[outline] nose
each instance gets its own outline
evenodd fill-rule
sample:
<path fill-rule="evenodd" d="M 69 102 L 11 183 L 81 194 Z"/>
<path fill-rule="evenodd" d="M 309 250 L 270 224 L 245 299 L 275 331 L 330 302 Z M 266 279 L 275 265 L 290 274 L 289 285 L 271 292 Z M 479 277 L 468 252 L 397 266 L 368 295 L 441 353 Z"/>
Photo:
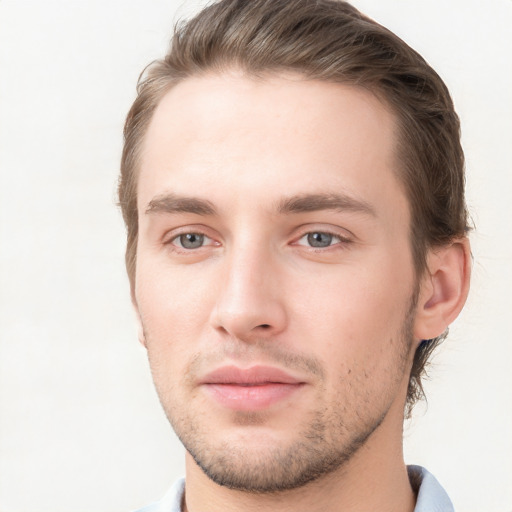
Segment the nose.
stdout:
<path fill-rule="evenodd" d="M 263 251 L 239 250 L 223 262 L 223 268 L 219 277 L 219 285 L 217 299 L 212 315 L 212 323 L 215 329 L 242 341 L 249 342 L 256 339 L 271 338 L 282 332 L 286 328 L 287 320 L 283 290 L 281 284 L 281 273 L 278 267 L 278 262 Z"/>

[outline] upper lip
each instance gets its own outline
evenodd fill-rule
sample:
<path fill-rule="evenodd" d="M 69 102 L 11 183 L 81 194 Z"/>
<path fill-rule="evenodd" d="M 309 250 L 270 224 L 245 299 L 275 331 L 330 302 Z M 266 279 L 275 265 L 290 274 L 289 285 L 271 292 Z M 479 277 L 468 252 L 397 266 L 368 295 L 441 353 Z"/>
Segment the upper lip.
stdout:
<path fill-rule="evenodd" d="M 247 368 L 240 368 L 233 365 L 229 365 L 218 368 L 207 374 L 200 381 L 201 384 L 222 384 L 245 385 L 260 385 L 272 383 L 287 384 L 300 384 L 304 382 L 300 379 L 296 378 L 285 371 L 275 367 L 258 365 Z"/>

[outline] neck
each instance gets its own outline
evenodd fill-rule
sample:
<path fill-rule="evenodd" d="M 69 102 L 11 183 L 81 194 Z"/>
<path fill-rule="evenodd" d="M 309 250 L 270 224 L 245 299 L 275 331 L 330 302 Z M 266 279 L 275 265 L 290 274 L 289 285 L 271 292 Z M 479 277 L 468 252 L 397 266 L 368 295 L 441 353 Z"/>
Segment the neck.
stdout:
<path fill-rule="evenodd" d="M 388 414 L 385 420 L 366 442 L 343 467 L 297 489 L 267 494 L 246 492 L 222 487 L 210 480 L 187 452 L 186 459 L 186 493 L 183 505 L 183 512 L 227 512 L 231 511 L 262 512 L 368 512 L 378 510 L 382 512 L 413 512 L 415 504 L 415 496 L 410 484 L 403 458 L 402 445 L 402 425 L 393 420 L 401 415 Z"/>

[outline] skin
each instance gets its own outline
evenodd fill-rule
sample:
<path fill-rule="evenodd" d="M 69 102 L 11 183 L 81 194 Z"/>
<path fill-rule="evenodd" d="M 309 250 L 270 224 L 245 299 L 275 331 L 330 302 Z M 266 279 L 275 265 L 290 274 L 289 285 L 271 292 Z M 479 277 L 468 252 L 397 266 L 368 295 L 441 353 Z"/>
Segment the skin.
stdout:
<path fill-rule="evenodd" d="M 158 106 L 146 135 L 138 185 L 139 235 L 133 298 L 140 322 L 140 340 L 147 348 L 153 378 L 166 414 L 187 449 L 186 470 L 187 485 L 184 509 L 194 512 L 224 510 L 378 510 L 413 511 L 415 498 L 407 477 L 402 454 L 403 411 L 412 356 L 419 340 L 444 327 L 451 317 L 446 311 L 442 320 L 431 312 L 451 294 L 435 283 L 449 280 L 435 271 L 420 281 L 415 276 L 409 241 L 410 221 L 408 203 L 395 172 L 395 121 L 392 114 L 372 93 L 349 86 L 304 80 L 292 75 L 254 79 L 235 72 L 187 79 L 172 89 Z M 262 365 L 283 370 L 301 383 L 285 396 L 263 408 L 226 408 L 203 382 L 208 373 L 227 364 L 244 369 Z M 464 266 L 468 250 L 464 248 L 451 252 L 454 266 Z M 312 248 L 315 237 L 326 246 Z"/>

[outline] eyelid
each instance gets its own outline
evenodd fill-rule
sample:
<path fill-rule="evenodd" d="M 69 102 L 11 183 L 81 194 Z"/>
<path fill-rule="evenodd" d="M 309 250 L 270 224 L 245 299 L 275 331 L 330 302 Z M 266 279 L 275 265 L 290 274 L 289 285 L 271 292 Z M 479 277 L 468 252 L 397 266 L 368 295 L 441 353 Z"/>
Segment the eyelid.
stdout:
<path fill-rule="evenodd" d="M 202 248 L 210 246 L 215 245 L 215 243 L 207 243 L 210 242 L 214 242 L 214 240 L 207 236 L 201 233 L 191 232 L 185 232 L 187 233 L 182 233 L 172 237 L 168 244 L 172 245 L 180 249 L 186 250 L 187 252 L 201 249 Z M 183 245 L 180 240 L 182 236 L 190 234 L 197 235 L 202 237 L 202 243 L 199 247 L 195 248 L 188 248 L 183 246 Z"/>
<path fill-rule="evenodd" d="M 299 227 L 299 233 L 293 237 L 293 243 L 295 244 L 305 236 L 309 234 L 316 233 L 322 233 L 330 235 L 337 238 L 344 243 L 350 243 L 355 241 L 355 236 L 351 232 L 344 228 L 339 228 L 332 226 L 307 224 Z"/>
<path fill-rule="evenodd" d="M 165 233 L 162 237 L 162 243 L 165 245 L 172 245 L 175 247 L 179 248 L 181 247 L 171 243 L 182 235 L 191 234 L 196 234 L 201 235 L 205 238 L 215 243 L 204 244 L 202 247 L 206 246 L 206 247 L 214 245 L 220 245 L 220 244 L 213 235 L 210 230 L 200 225 L 186 225 L 171 229 Z"/>
<path fill-rule="evenodd" d="M 316 251 L 324 251 L 335 248 L 341 245 L 344 245 L 352 243 L 352 241 L 346 238 L 340 236 L 336 234 L 324 231 L 312 231 L 304 234 L 299 238 L 298 238 L 294 244 L 302 247 L 310 249 Z M 304 239 L 311 233 L 319 233 L 331 236 L 332 238 L 332 243 L 324 247 L 316 247 L 307 243 L 299 243 Z"/>

